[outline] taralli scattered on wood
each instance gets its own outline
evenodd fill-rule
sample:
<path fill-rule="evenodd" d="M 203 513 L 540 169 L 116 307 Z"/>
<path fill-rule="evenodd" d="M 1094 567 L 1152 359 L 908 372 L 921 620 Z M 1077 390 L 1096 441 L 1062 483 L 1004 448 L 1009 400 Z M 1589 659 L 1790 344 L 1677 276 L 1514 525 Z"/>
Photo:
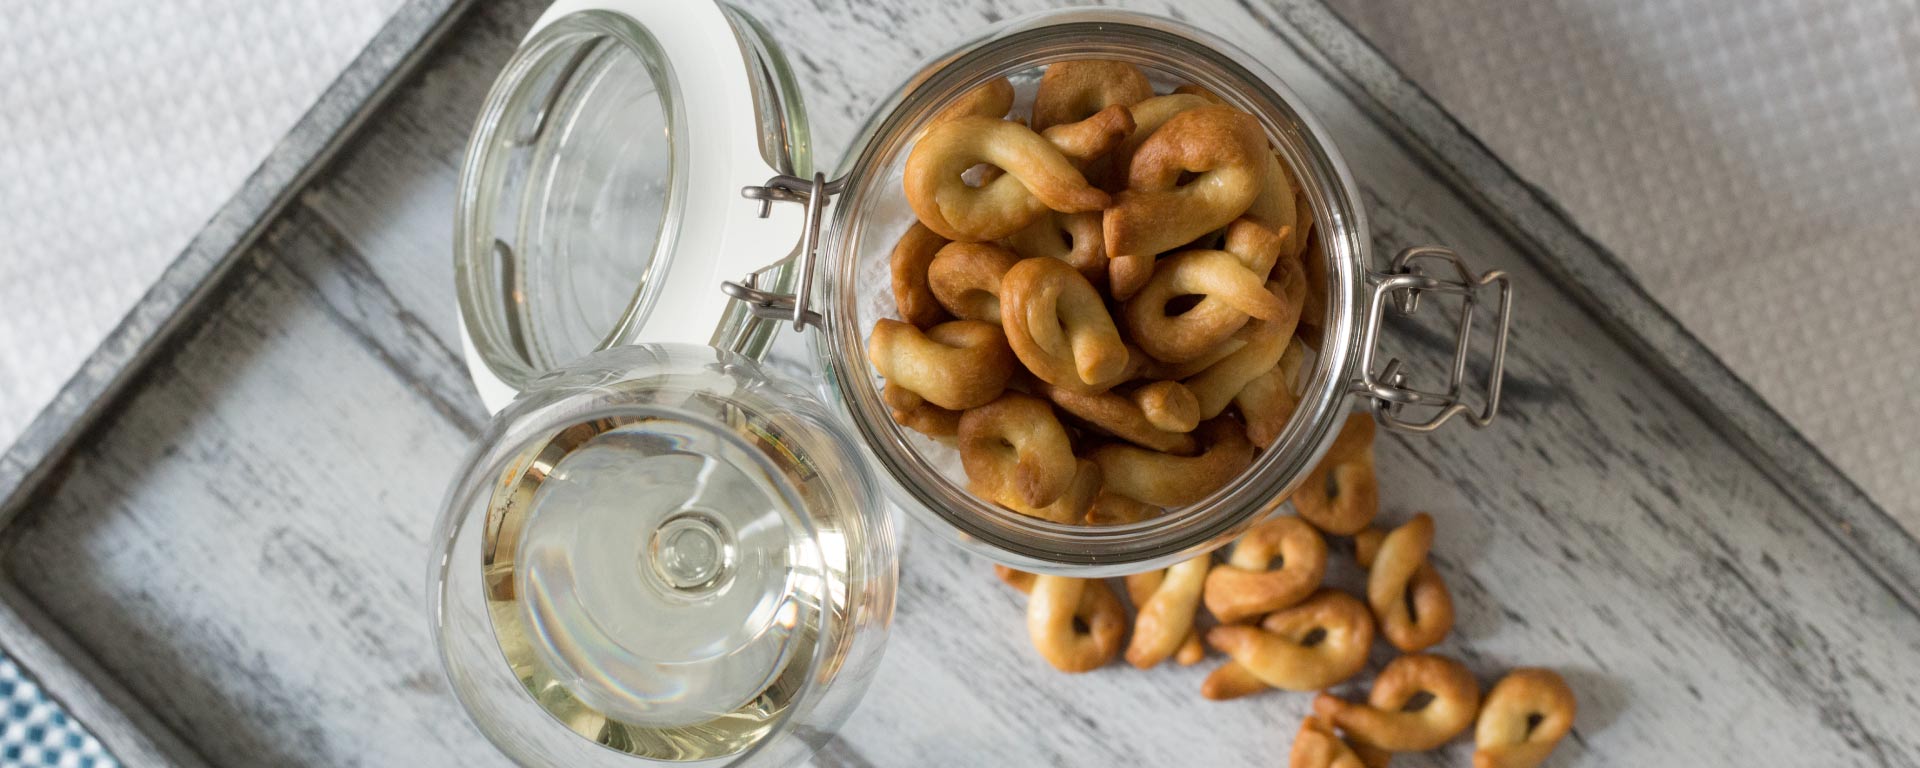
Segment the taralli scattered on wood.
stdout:
<path fill-rule="evenodd" d="M 1167 568 L 1125 576 L 1124 581 L 1129 598 L 1136 611 L 1148 601 L 1164 580 L 1167 574 Z M 1205 655 L 1205 647 L 1197 628 L 1190 630 L 1173 655 L 1175 662 L 1182 666 L 1190 666 L 1203 660 Z"/>
<path fill-rule="evenodd" d="M 982 116 L 962 116 L 931 125 L 909 153 L 903 183 L 906 198 L 921 222 L 949 240 L 988 241 L 1003 238 L 1031 224 L 1050 209 L 1065 212 L 1099 211 L 1109 206 L 1108 194 L 1092 185 L 1059 149 L 1042 136 L 1017 123 Z M 962 175 L 981 163 L 997 167 L 1006 173 L 976 188 L 967 184 Z"/>
<path fill-rule="evenodd" d="M 1092 392 L 1042 383 L 1036 386 L 1036 393 L 1045 397 L 1066 412 L 1103 432 L 1153 450 L 1167 453 L 1190 454 L 1198 447 L 1195 438 L 1186 432 L 1168 431 L 1154 425 L 1144 410 L 1133 398 L 1112 392 Z"/>
<path fill-rule="evenodd" d="M 1154 258 L 1226 225 L 1245 212 L 1259 192 L 1266 172 L 1267 140 L 1257 120 L 1229 107 L 1210 105 L 1179 112 L 1146 139 L 1133 154 L 1128 169 L 1128 187 L 1115 198 L 1104 219 L 1105 242 L 1115 266 L 1110 272 L 1110 285 L 1115 297 L 1124 300 L 1132 297 L 1154 273 Z M 1197 174 L 1189 183 L 1180 184 L 1183 174 Z"/>
<path fill-rule="evenodd" d="M 1041 217 L 1032 225 L 1008 237 L 1003 243 L 1021 256 L 1027 258 L 1049 257 L 1066 262 L 1097 288 L 1104 287 L 1107 279 L 1107 258 L 1103 243 L 1102 218 L 1098 211 L 1072 214 L 1054 213 Z"/>
<path fill-rule="evenodd" d="M 1033 109 L 1033 123 L 1036 130 L 1077 122 L 1114 105 L 1130 106 L 1153 96 L 1152 86 L 1143 72 L 1137 67 L 1129 63 L 1105 60 L 1076 60 L 1055 63 L 1047 67 L 1037 88 Z"/>
<path fill-rule="evenodd" d="M 1192 635 L 1202 589 L 1212 562 L 1211 554 L 1204 554 L 1166 568 L 1164 578 L 1144 601 L 1136 601 L 1138 613 L 1135 622 L 1133 635 L 1125 654 L 1126 660 L 1136 668 L 1145 669 L 1156 665 L 1174 655 Z"/>
<path fill-rule="evenodd" d="M 1235 544 L 1226 564 L 1213 569 L 1208 575 L 1203 599 L 1208 610 L 1223 623 L 1230 623 L 1295 605 L 1309 596 L 1322 584 L 1326 570 L 1328 549 L 1319 531 L 1294 516 L 1288 515 L 1266 521 L 1253 528 Z M 1276 557 L 1281 561 L 1279 567 L 1270 567 Z"/>
<path fill-rule="evenodd" d="M 1304 720 L 1294 739 L 1289 756 L 1289 768 L 1373 768 L 1354 749 L 1337 735 L 1329 721 L 1310 714 Z"/>
<path fill-rule="evenodd" d="M 876 323 L 868 347 L 869 361 L 888 383 L 898 385 L 945 409 L 962 410 L 989 403 L 1000 395 L 1018 364 L 1006 341 L 1006 337 L 996 325 L 963 319 L 934 326 L 924 332 L 910 324 L 884 318 Z"/>
<path fill-rule="evenodd" d="M 883 389 L 882 398 L 890 407 L 892 417 L 896 423 L 932 437 L 940 438 L 951 437 L 957 434 L 961 413 L 934 405 L 918 395 L 902 387 L 890 383 Z"/>
<path fill-rule="evenodd" d="M 1471 726 L 1480 703 L 1480 689 L 1471 672 L 1456 660 L 1429 654 L 1412 654 L 1396 658 L 1383 669 L 1372 684 L 1366 704 L 1353 703 L 1322 692 L 1314 701 L 1314 712 L 1346 732 L 1354 740 L 1393 752 L 1422 751 L 1438 748 Z M 1431 696 L 1423 707 L 1409 711 L 1404 708 L 1420 694 Z"/>
<path fill-rule="evenodd" d="M 1021 259 L 1011 251 L 990 243 L 953 242 L 941 247 L 926 270 L 926 281 L 941 308 L 956 317 L 1001 325 L 999 296 L 1003 276 Z"/>
<path fill-rule="evenodd" d="M 1293 335 L 1305 286 L 1298 264 L 1290 263 L 1277 270 L 1281 278 L 1266 285 L 1270 295 L 1281 296 L 1287 309 L 1279 316 L 1271 319 L 1255 319 L 1238 334 L 1247 341 L 1246 345 L 1184 382 L 1196 397 L 1202 418 L 1211 418 L 1222 412 L 1251 381 L 1275 370 L 1280 364 Z"/>
<path fill-rule="evenodd" d="M 938 251 L 949 242 L 923 225 L 916 222 L 899 240 L 890 256 L 891 284 L 897 308 L 903 321 L 923 329 L 928 328 L 946 319 L 946 313 L 939 304 L 929 285 L 928 270 Z"/>
<path fill-rule="evenodd" d="M 1267 615 L 1258 627 L 1241 624 L 1225 624 L 1211 628 L 1206 635 L 1207 644 L 1222 652 L 1266 685 L 1293 691 L 1319 691 L 1349 678 L 1364 668 L 1374 632 L 1372 616 L 1358 599 L 1334 589 L 1322 589 L 1300 604 Z"/>
<path fill-rule="evenodd" d="M 1357 561 L 1368 570 L 1367 595 L 1368 601 L 1381 625 L 1381 632 L 1396 649 L 1411 653 L 1438 644 L 1450 631 L 1455 620 L 1454 607 L 1448 590 L 1438 571 L 1427 559 L 1434 535 L 1434 523 L 1429 515 L 1419 512 L 1407 523 L 1384 535 L 1376 529 L 1365 530 L 1355 536 Z"/>
<path fill-rule="evenodd" d="M 1062 672 L 1075 673 L 1088 671 L 1105 665 L 1120 651 L 1127 624 L 1124 607 L 1104 581 L 1044 575 L 1033 578 L 1028 605 L 1027 622 L 1030 640 L 1043 659 Z M 1076 619 L 1088 628 L 1085 632 L 1075 630 Z"/>
<path fill-rule="evenodd" d="M 1076 271 L 1063 262 L 1050 259 L 1025 259 L 1013 266 L 1003 278 L 1001 293 L 1002 324 L 1015 355 L 1037 378 L 1058 386 L 1102 391 L 1118 383 L 1126 368 L 1129 354 L 1099 292 Z"/>
<path fill-rule="evenodd" d="M 1006 77 L 994 79 L 964 93 L 939 111 L 928 121 L 930 125 L 961 117 L 973 116 L 997 119 L 1003 118 L 1011 111 L 1016 95 L 1015 88 Z"/>
<path fill-rule="evenodd" d="M 1577 708 L 1573 692 L 1561 676 L 1551 670 L 1539 668 L 1523 668 L 1514 670 L 1494 685 L 1482 703 L 1475 728 L 1473 768 L 1534 768 L 1544 762 L 1556 745 L 1572 728 Z"/>
<path fill-rule="evenodd" d="M 1370 524 L 1378 512 L 1378 488 L 1374 470 L 1373 443 L 1375 423 L 1369 414 L 1349 415 L 1335 440 L 1314 470 L 1306 477 L 1290 499 L 1300 516 L 1326 533 L 1337 535 L 1353 535 Z"/>
<path fill-rule="evenodd" d="M 1077 467 L 1070 439 L 1046 401 L 1022 393 L 1009 391 L 993 402 L 965 411 L 958 424 L 958 447 L 966 474 L 973 483 L 1010 493 L 1022 504 L 1039 508 L 1057 501 L 1072 486 Z"/>
<path fill-rule="evenodd" d="M 1249 439 L 1256 447 L 1264 449 L 1272 445 L 1290 422 L 1300 400 L 1298 389 L 1301 370 L 1306 360 L 1307 352 L 1302 342 L 1296 337 L 1289 341 L 1278 366 L 1248 381 L 1234 397 L 1233 403 L 1238 406 L 1246 423 Z"/>
<path fill-rule="evenodd" d="M 1180 507 L 1198 502 L 1228 483 L 1251 464 L 1253 451 L 1241 425 L 1230 417 L 1222 417 L 1202 424 L 1195 432 L 1204 448 L 1198 456 L 1178 456 L 1124 444 L 1107 444 L 1095 450 L 1090 457 L 1101 467 L 1109 491 L 1161 507 Z"/>
<path fill-rule="evenodd" d="M 1214 350 L 1254 318 L 1279 319 L 1289 313 L 1285 299 L 1268 290 L 1264 282 L 1246 269 L 1233 255 L 1223 251 L 1200 250 L 1183 252 L 1159 262 L 1151 278 L 1132 299 L 1125 302 L 1122 312 L 1134 343 L 1156 359 L 1174 363 L 1192 360 Z M 1200 296 L 1198 303 L 1178 313 L 1168 308 L 1177 298 Z"/>

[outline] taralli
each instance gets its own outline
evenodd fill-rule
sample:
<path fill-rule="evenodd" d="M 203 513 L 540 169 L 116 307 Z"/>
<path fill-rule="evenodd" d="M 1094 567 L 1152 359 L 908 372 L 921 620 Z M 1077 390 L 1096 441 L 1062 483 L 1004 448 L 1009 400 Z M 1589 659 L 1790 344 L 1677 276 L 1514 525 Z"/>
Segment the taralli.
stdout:
<path fill-rule="evenodd" d="M 1192 84 L 1185 84 L 1175 88 L 1172 93 L 1198 96 L 1216 104 L 1226 104 L 1225 100 L 1213 92 L 1201 86 Z"/>
<path fill-rule="evenodd" d="M 1251 217 L 1243 217 L 1230 224 L 1225 231 L 1222 243 L 1222 249 L 1234 255 L 1247 270 L 1264 281 L 1275 279 L 1272 275 L 1275 265 L 1281 261 L 1287 246 L 1290 228 L 1283 228 L 1277 231 L 1271 229 Z"/>
<path fill-rule="evenodd" d="M 1002 77 L 987 82 L 963 94 L 943 108 L 929 121 L 929 125 L 965 116 L 977 116 L 997 119 L 1005 117 L 1012 108 L 1016 95 L 1015 88 L 1007 78 Z"/>
<path fill-rule="evenodd" d="M 1326 533 L 1337 535 L 1353 535 L 1369 525 L 1378 512 L 1378 493 L 1372 448 L 1375 426 L 1371 416 L 1362 415 L 1349 416 L 1335 440 L 1315 469 L 1306 477 L 1290 499 L 1300 516 Z"/>
<path fill-rule="evenodd" d="M 1004 275 L 1021 258 L 1007 249 L 988 243 L 952 242 L 941 248 L 927 269 L 926 280 L 940 307 L 956 317 L 999 325 L 1001 321 L 999 293 Z"/>
<path fill-rule="evenodd" d="M 1274 253 L 1276 257 L 1283 255 L 1296 255 L 1297 251 L 1289 248 L 1296 243 L 1294 232 L 1297 226 L 1297 208 L 1294 191 L 1296 187 L 1286 165 L 1271 152 L 1266 155 L 1267 174 L 1261 190 L 1246 212 L 1243 220 L 1257 224 L 1271 236 L 1278 238 Z"/>
<path fill-rule="evenodd" d="M 1000 329 L 990 323 L 962 320 L 935 325 L 924 332 L 910 324 L 883 318 L 876 324 L 868 345 L 869 362 L 891 384 L 900 386 L 945 409 L 962 410 L 986 404 L 999 396 L 1018 365 Z"/>
<path fill-rule="evenodd" d="M 1230 659 L 1203 678 L 1201 689 L 1202 697 L 1209 700 L 1220 701 L 1238 698 L 1270 690 L 1271 686 L 1262 681 L 1245 667 Z"/>
<path fill-rule="evenodd" d="M 1279 319 L 1289 313 L 1285 299 L 1272 293 L 1260 279 L 1246 269 L 1233 255 L 1223 251 L 1200 250 L 1183 252 L 1160 262 L 1146 285 L 1125 303 L 1122 311 L 1134 342 L 1155 359 L 1170 362 L 1189 361 L 1216 349 L 1252 318 Z M 1182 312 L 1169 311 L 1170 302 L 1185 296 L 1200 296 L 1199 302 Z M 1279 352 L 1277 347 L 1272 357 L 1277 361 Z"/>
<path fill-rule="evenodd" d="M 1121 146 L 1135 129 L 1135 124 L 1127 107 L 1116 105 L 1102 110 L 1080 121 L 1046 128 L 1041 135 L 1078 167 L 1085 168 L 1093 161 L 1106 156 Z"/>
<path fill-rule="evenodd" d="M 1308 289 L 1301 316 L 1299 336 L 1309 344 L 1318 346 L 1322 339 L 1322 329 L 1326 322 L 1327 314 L 1326 295 L 1330 287 L 1326 260 L 1318 254 L 1318 236 L 1308 235 L 1305 239 L 1301 261 L 1306 273 Z"/>
<path fill-rule="evenodd" d="M 1223 623 L 1230 623 L 1297 604 L 1318 589 L 1324 577 L 1327 563 L 1327 545 L 1318 530 L 1289 514 L 1259 524 L 1235 544 L 1226 564 L 1213 569 L 1208 575 L 1203 599 L 1209 611 Z M 1277 557 L 1281 561 L 1278 568 L 1270 566 Z"/>
<path fill-rule="evenodd" d="M 1183 383 L 1196 395 L 1202 418 L 1212 418 L 1224 410 L 1249 382 L 1277 368 L 1293 335 L 1305 286 L 1297 264 L 1290 262 L 1279 270 L 1282 278 L 1267 285 L 1269 293 L 1283 298 L 1286 309 L 1280 316 L 1270 319 L 1255 319 L 1244 328 L 1241 334 L 1247 344 Z"/>
<path fill-rule="evenodd" d="M 1077 122 L 1113 105 L 1132 105 L 1153 96 L 1152 87 L 1145 75 L 1138 67 L 1124 62 L 1097 60 L 1062 61 L 1050 65 L 1043 74 L 1037 89 L 1033 109 L 1033 121 L 1035 130 L 1044 130 L 1053 126 Z"/>
<path fill-rule="evenodd" d="M 892 419 L 897 423 L 932 437 L 951 437 L 957 434 L 961 413 L 934 405 L 918 395 L 901 387 L 889 383 L 883 390 L 882 399 L 890 406 Z"/>
<path fill-rule="evenodd" d="M 1189 432 L 1196 428 L 1201 420 L 1199 401 L 1187 387 L 1177 381 L 1154 381 L 1135 389 L 1130 396 L 1150 424 L 1157 428 L 1173 432 Z"/>
<path fill-rule="evenodd" d="M 1473 768 L 1533 768 L 1543 763 L 1557 744 L 1572 728 L 1576 712 L 1576 702 L 1573 692 L 1559 674 L 1547 669 L 1523 668 L 1514 670 L 1494 685 L 1482 703 L 1475 728 Z"/>
<path fill-rule="evenodd" d="M 1228 416 L 1201 424 L 1195 433 L 1205 449 L 1197 456 L 1178 456 L 1123 444 L 1107 444 L 1095 450 L 1090 457 L 1100 466 L 1109 491 L 1160 507 L 1180 507 L 1195 503 L 1227 484 L 1252 463 L 1252 444 L 1246 440 L 1243 427 Z"/>
<path fill-rule="evenodd" d="M 1032 225 L 1008 237 L 1003 243 L 1021 256 L 1027 258 L 1049 257 L 1065 261 L 1097 288 L 1104 286 L 1107 279 L 1107 259 L 1103 243 L 1101 215 L 1098 211 L 1073 214 L 1055 213 L 1041 217 Z"/>
<path fill-rule="evenodd" d="M 928 281 L 928 269 L 938 252 L 948 241 L 923 225 L 916 222 L 899 240 L 890 256 L 891 284 L 897 308 L 903 321 L 920 328 L 928 328 L 946 319 L 946 314 L 933 293 Z"/>
<path fill-rule="evenodd" d="M 1290 421 L 1299 404 L 1298 385 L 1301 368 L 1306 359 L 1306 349 L 1297 337 L 1290 341 L 1277 366 L 1248 381 L 1234 397 L 1233 403 L 1238 406 L 1247 425 L 1248 437 L 1255 446 L 1263 449 L 1272 445 Z"/>
<path fill-rule="evenodd" d="M 1162 569 L 1127 575 L 1123 580 L 1131 603 L 1138 610 L 1147 603 L 1165 580 L 1168 573 L 1168 569 Z M 1173 659 L 1182 666 L 1190 666 L 1204 659 L 1205 647 L 1197 628 L 1189 631 L 1173 655 Z"/>
<path fill-rule="evenodd" d="M 1046 401 L 1018 392 L 1009 392 L 992 402 L 966 411 L 958 423 L 958 447 L 966 474 L 972 483 L 1009 494 L 1026 506 L 1039 507 L 1053 503 L 1069 490 L 1078 468 L 1069 438 Z"/>
<path fill-rule="evenodd" d="M 1204 554 L 1168 567 L 1162 581 L 1146 600 L 1137 603 L 1138 614 L 1135 621 L 1134 633 L 1125 654 L 1126 660 L 1138 669 L 1150 668 L 1172 656 L 1193 634 L 1195 614 L 1200 602 L 1201 593 L 1211 562 L 1211 554 Z"/>
<path fill-rule="evenodd" d="M 1208 351 L 1202 356 L 1189 361 L 1171 363 L 1157 360 L 1136 347 L 1129 349 L 1133 357 L 1129 362 L 1129 379 L 1141 378 L 1161 380 L 1179 380 L 1192 377 L 1246 345 L 1247 339 L 1234 337 L 1229 338 L 1217 347 Z"/>
<path fill-rule="evenodd" d="M 1101 391 L 1118 383 L 1127 365 L 1128 352 L 1099 292 L 1072 268 L 1053 259 L 1025 259 L 1016 264 L 1003 277 L 1000 300 L 1003 325 L 1011 348 L 1028 370 L 1042 380 L 1058 386 Z"/>
<path fill-rule="evenodd" d="M 1021 571 L 1002 565 L 996 564 L 994 567 L 996 575 L 1000 580 L 1024 594 L 1030 594 L 1035 579 L 1037 575 L 1029 572 Z"/>
<path fill-rule="evenodd" d="M 1226 623 L 1208 630 L 1207 644 L 1227 654 L 1239 665 L 1268 686 L 1297 691 L 1319 691 L 1349 678 L 1364 668 L 1373 637 L 1373 621 L 1364 604 L 1349 594 L 1325 588 L 1298 605 L 1268 615 L 1259 626 Z"/>
<path fill-rule="evenodd" d="M 932 125 L 915 145 L 907 160 L 903 182 L 906 198 L 921 222 L 949 240 L 986 241 L 1002 238 L 1030 225 L 1049 209 L 1065 212 L 1097 211 L 1108 207 L 1109 196 L 1091 185 L 1054 144 L 1018 123 L 981 116 L 961 116 Z M 984 163 L 1006 172 L 976 188 L 968 185 L 962 177 L 970 169 Z"/>
<path fill-rule="evenodd" d="M 1190 432 L 1193 426 L 1182 432 L 1165 430 L 1155 425 L 1136 399 L 1112 392 L 1091 392 L 1043 383 L 1036 386 L 1036 393 L 1045 397 L 1065 411 L 1099 430 L 1141 446 L 1165 453 L 1193 453 L 1197 444 Z"/>
<path fill-rule="evenodd" d="M 1310 714 L 1303 721 L 1300 729 L 1294 738 L 1289 757 L 1289 768 L 1371 768 L 1356 751 L 1336 734 L 1331 724 L 1322 718 Z"/>
<path fill-rule="evenodd" d="M 1123 176 L 1140 145 L 1176 114 L 1215 103 L 1202 96 L 1185 92 L 1147 98 L 1129 108 L 1136 125 L 1134 132 L 1116 151 L 1114 157 Z"/>
<path fill-rule="evenodd" d="M 1427 559 L 1434 535 L 1434 526 L 1430 515 L 1419 513 L 1407 523 L 1382 536 L 1375 528 L 1356 534 L 1357 560 L 1368 569 L 1367 597 L 1381 626 L 1382 633 L 1392 645 L 1404 652 L 1420 651 L 1438 643 L 1451 631 L 1455 617 L 1450 594 L 1438 571 Z"/>
<path fill-rule="evenodd" d="M 1081 524 L 1092 514 L 1092 508 L 1102 489 L 1102 476 L 1098 466 L 1088 459 L 1077 459 L 1073 478 L 1067 491 L 1054 501 L 1044 506 L 1035 506 L 1026 503 L 1008 488 L 991 486 L 970 480 L 969 489 L 974 494 L 1024 515 L 1062 524 Z"/>
<path fill-rule="evenodd" d="M 1086 524 L 1099 526 L 1106 525 L 1119 525 L 1137 522 L 1156 516 L 1161 512 L 1161 508 L 1102 489 L 1095 497 L 1085 519 Z"/>
<path fill-rule="evenodd" d="M 1105 242 L 1111 259 L 1110 285 L 1115 297 L 1124 300 L 1132 297 L 1154 273 L 1153 258 L 1226 225 L 1246 211 L 1265 181 L 1267 145 L 1260 125 L 1251 116 L 1228 107 L 1209 105 L 1180 112 L 1151 134 L 1132 155 L 1128 171 L 1129 187 L 1116 197 L 1104 217 Z M 1190 183 L 1179 184 L 1184 174 L 1197 174 Z"/>
<path fill-rule="evenodd" d="M 1322 692 L 1314 701 L 1314 712 L 1347 733 L 1353 739 L 1393 752 L 1423 751 L 1437 748 L 1470 727 L 1480 704 L 1480 689 L 1471 672 L 1454 659 L 1428 654 L 1413 654 L 1396 658 L 1380 671 L 1370 690 L 1367 704 L 1350 702 Z M 1406 706 L 1422 693 L 1431 697 L 1424 706 L 1408 711 Z"/>
<path fill-rule="evenodd" d="M 1088 671 L 1105 665 L 1119 652 L 1126 627 L 1125 609 L 1104 581 L 1044 575 L 1033 578 L 1028 605 L 1027 622 L 1030 640 L 1043 659 L 1062 672 L 1075 673 Z M 1084 632 L 1075 629 L 1076 620 L 1087 628 Z"/>

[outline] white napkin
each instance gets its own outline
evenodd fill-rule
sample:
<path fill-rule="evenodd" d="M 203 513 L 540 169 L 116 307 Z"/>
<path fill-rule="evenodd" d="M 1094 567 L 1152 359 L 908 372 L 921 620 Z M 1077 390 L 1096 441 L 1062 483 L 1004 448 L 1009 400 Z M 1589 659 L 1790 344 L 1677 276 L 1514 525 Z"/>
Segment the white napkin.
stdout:
<path fill-rule="evenodd" d="M 179 252 L 399 7 L 400 0 L 67 0 L 63 2 L 7 2 L 0 21 L 0 233 L 0 395 L 0 450 L 11 443 Z"/>
<path fill-rule="evenodd" d="M 1524 178 L 1544 189 L 1578 224 L 1621 258 L 1656 298 L 1909 530 L 1920 534 L 1920 431 L 1912 426 L 1920 401 L 1920 292 L 1911 287 L 1920 245 L 1920 4 L 1912 0 L 1697 0 L 1683 4 L 1656 0 L 1453 0 L 1437 3 L 1330 0 L 1340 13 Z"/>

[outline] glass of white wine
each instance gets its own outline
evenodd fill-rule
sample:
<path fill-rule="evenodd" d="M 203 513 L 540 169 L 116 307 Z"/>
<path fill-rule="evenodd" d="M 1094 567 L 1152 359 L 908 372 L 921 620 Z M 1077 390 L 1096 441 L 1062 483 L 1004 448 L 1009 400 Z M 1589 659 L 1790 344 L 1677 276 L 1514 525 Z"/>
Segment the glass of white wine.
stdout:
<path fill-rule="evenodd" d="M 431 569 L 435 639 L 454 689 L 485 735 L 523 766 L 631 766 L 640 761 L 762 766 L 790 766 L 821 746 L 858 701 L 876 669 L 892 612 L 897 560 L 893 524 L 854 447 L 802 387 L 735 353 L 690 345 L 639 345 L 601 351 L 540 378 L 500 414 L 454 484 L 436 529 L 437 555 Z"/>

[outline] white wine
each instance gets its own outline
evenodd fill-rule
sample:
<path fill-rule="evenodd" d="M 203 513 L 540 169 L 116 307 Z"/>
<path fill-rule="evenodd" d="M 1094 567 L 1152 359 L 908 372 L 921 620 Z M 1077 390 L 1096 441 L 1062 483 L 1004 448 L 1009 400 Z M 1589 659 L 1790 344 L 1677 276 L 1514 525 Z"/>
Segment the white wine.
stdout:
<path fill-rule="evenodd" d="M 842 654 L 850 580 L 859 576 L 846 537 L 861 531 L 832 514 L 847 505 L 816 474 L 804 450 L 724 401 L 696 399 L 679 407 L 584 421 L 523 452 L 500 479 L 490 506 L 482 555 L 488 602 L 496 639 L 515 675 L 544 710 L 576 732 L 614 749 L 653 759 L 696 760 L 733 755 L 752 746 L 778 726 L 812 678 L 828 679 Z"/>

